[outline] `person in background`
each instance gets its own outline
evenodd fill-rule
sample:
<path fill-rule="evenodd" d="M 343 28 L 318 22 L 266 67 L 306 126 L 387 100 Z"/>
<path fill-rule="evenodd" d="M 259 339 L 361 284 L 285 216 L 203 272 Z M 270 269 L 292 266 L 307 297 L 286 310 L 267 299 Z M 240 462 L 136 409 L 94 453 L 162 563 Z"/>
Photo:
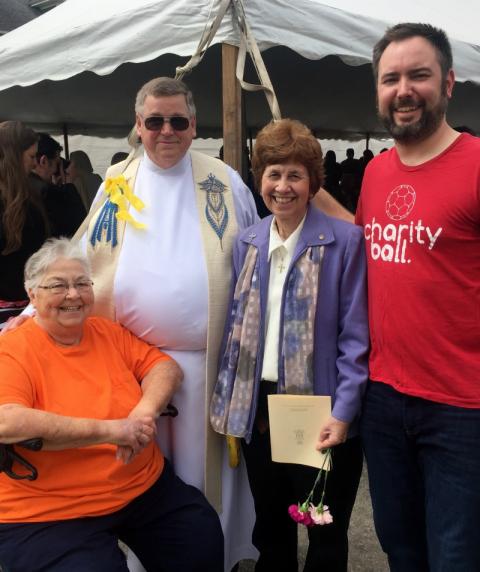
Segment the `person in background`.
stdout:
<path fill-rule="evenodd" d="M 449 100 L 452 96 L 455 82 L 451 46 L 445 33 L 429 24 L 403 23 L 388 29 L 373 49 L 373 65 L 379 117 L 394 139 L 394 147 L 371 160 L 366 169 L 356 219 L 364 228 L 368 266 L 369 312 L 371 338 L 370 381 L 363 409 L 361 431 L 366 455 L 376 531 L 392 572 L 472 572 L 480 567 L 478 520 L 480 513 L 480 255 L 480 139 L 452 129 L 445 118 Z"/>
<path fill-rule="evenodd" d="M 23 284 L 23 269 L 29 256 L 38 250 L 50 233 L 50 228 L 45 210 L 39 197 L 29 191 L 28 175 L 36 164 L 37 142 L 38 138 L 35 132 L 17 121 L 7 121 L 0 124 L 0 292 L 0 330 L 8 319 L 19 314 L 28 303 L 28 297 Z"/>
<path fill-rule="evenodd" d="M 62 185 L 67 183 L 66 179 L 67 177 L 66 172 L 69 166 L 70 162 L 63 157 L 61 155 L 58 163 L 58 167 L 52 178 L 52 182 L 57 185 Z"/>
<path fill-rule="evenodd" d="M 129 153 L 120 151 L 113 154 L 111 160 L 110 165 L 113 165 L 125 160 L 128 157 Z"/>
<path fill-rule="evenodd" d="M 181 382 L 182 372 L 174 360 L 136 337 L 118 324 L 89 315 L 95 302 L 88 262 L 78 245 L 66 239 L 50 239 L 27 262 L 25 269 L 25 286 L 37 314 L 15 330 L 2 336 L 0 344 L 0 443 L 11 444 L 30 439 L 42 439 L 42 450 L 25 452 L 25 457 L 39 472 L 36 480 L 16 480 L 0 474 L 0 569 L 21 572 L 73 570 L 95 572 L 127 572 L 126 558 L 118 543 L 119 538 L 133 547 L 149 572 L 164 571 L 223 572 L 223 539 L 218 516 L 199 491 L 178 478 L 154 441 L 156 420 Z"/>
<path fill-rule="evenodd" d="M 362 469 L 363 457 L 358 431 L 358 420 L 363 392 L 368 378 L 367 357 L 369 345 L 366 292 L 366 267 L 362 232 L 357 226 L 327 216 L 312 206 L 311 200 L 321 186 L 324 177 L 321 146 L 309 129 L 298 121 L 284 119 L 269 124 L 258 133 L 252 159 L 253 173 L 265 203 L 273 215 L 240 232 L 234 243 L 232 289 L 218 378 L 211 404 L 210 417 L 213 428 L 220 433 L 241 437 L 256 511 L 253 541 L 260 553 L 255 572 L 292 572 L 298 570 L 297 549 L 297 525 L 289 516 L 288 507 L 307 497 L 318 472 L 314 467 L 272 462 L 267 401 L 268 394 L 281 393 L 327 395 L 332 398 L 332 414 L 324 425 L 318 427 L 318 449 L 333 448 L 333 468 L 327 482 L 325 501 L 333 513 L 333 524 L 308 528 L 309 542 L 304 571 L 346 572 L 348 557 L 348 528 Z"/>
<path fill-rule="evenodd" d="M 354 157 L 355 153 L 353 148 L 348 148 L 346 151 L 346 156 L 347 158 L 340 163 L 342 173 L 340 182 L 342 195 L 344 198 L 345 204 L 351 213 L 355 213 L 359 195 L 361 182 L 360 175 L 360 161 Z"/>
<path fill-rule="evenodd" d="M 460 133 L 468 133 L 473 136 L 477 136 L 476 132 L 471 128 L 469 126 L 463 125 L 459 125 L 461 126 L 457 126 L 453 127 L 454 130 Z"/>
<path fill-rule="evenodd" d="M 38 142 L 36 158 L 36 162 L 32 170 L 34 180 L 38 178 L 45 183 L 49 184 L 53 183 L 54 178 L 58 172 L 61 159 L 60 156 L 62 149 L 61 145 L 46 133 L 38 133 Z"/>
<path fill-rule="evenodd" d="M 360 182 L 362 182 L 364 174 L 366 167 L 371 160 L 372 160 L 374 156 L 373 152 L 369 149 L 365 149 L 363 152 L 362 156 L 359 161 L 359 172 Z M 354 206 L 355 206 L 355 210 L 356 210 L 358 202 L 358 198 L 357 196 L 357 200 Z"/>
<path fill-rule="evenodd" d="M 102 182 L 102 178 L 97 174 L 93 172 L 93 168 L 90 160 L 87 154 L 83 150 L 72 151 L 69 157 L 70 163 L 66 172 L 67 176 L 67 181 L 75 185 L 84 205 L 86 211 L 88 211 Z"/>
<path fill-rule="evenodd" d="M 33 193 L 39 195 L 45 207 L 49 221 L 52 236 L 58 237 L 63 236 L 72 237 L 86 216 L 86 211 L 79 194 L 73 185 L 64 181 L 63 160 L 60 155 L 62 148 L 59 143 L 46 133 L 39 133 L 36 163 L 30 175 L 30 186 Z"/>
<path fill-rule="evenodd" d="M 340 164 L 336 160 L 336 153 L 332 150 L 328 150 L 325 155 L 324 160 L 324 168 L 325 174 L 324 187 L 336 200 L 342 203 L 343 197 L 340 191 L 340 181 L 342 172 Z"/>

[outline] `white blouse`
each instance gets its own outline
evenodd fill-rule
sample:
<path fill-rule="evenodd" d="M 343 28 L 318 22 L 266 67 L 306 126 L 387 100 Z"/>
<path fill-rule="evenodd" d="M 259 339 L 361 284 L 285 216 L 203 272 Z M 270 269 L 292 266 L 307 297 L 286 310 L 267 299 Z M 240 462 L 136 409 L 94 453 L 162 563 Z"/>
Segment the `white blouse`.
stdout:
<path fill-rule="evenodd" d="M 270 270 L 266 314 L 264 355 L 263 359 L 262 378 L 269 381 L 278 381 L 278 361 L 280 350 L 280 315 L 283 289 L 288 269 L 291 263 L 299 237 L 305 221 L 305 216 L 293 233 L 284 241 L 278 233 L 276 222 L 274 217 L 270 228 L 269 251 Z"/>

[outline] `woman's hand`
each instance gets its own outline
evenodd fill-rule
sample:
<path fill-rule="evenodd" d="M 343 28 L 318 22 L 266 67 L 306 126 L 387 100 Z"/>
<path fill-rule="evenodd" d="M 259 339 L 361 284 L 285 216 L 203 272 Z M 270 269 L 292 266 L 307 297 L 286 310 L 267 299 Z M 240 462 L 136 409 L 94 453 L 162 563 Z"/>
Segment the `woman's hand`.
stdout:
<path fill-rule="evenodd" d="M 128 450 L 129 456 L 125 451 L 121 458 L 126 461 L 130 460 L 152 441 L 156 430 L 155 421 L 152 416 L 130 417 L 122 419 L 105 420 L 64 416 L 15 404 L 5 404 L 0 406 L 0 442 L 7 444 L 34 438 L 42 438 L 44 443 L 43 450 L 61 450 L 108 443 Z"/>
<path fill-rule="evenodd" d="M 316 448 L 318 450 L 326 449 L 345 442 L 347 438 L 349 423 L 341 421 L 332 416 L 331 416 L 325 424 L 321 428 Z"/>
<path fill-rule="evenodd" d="M 132 416 L 125 419 L 110 421 L 114 435 L 111 442 L 118 445 L 117 449 L 116 458 L 127 464 L 149 444 L 154 438 L 156 431 L 156 425 L 153 417 L 138 417 Z"/>
<path fill-rule="evenodd" d="M 154 365 L 141 382 L 142 396 L 140 400 L 130 412 L 128 419 L 135 420 L 152 419 L 153 425 L 153 433 L 148 432 L 149 440 L 144 443 L 142 448 L 146 446 L 154 438 L 156 430 L 155 420 L 165 408 L 183 378 L 183 372 L 174 360 L 169 359 L 161 361 Z M 117 458 L 125 463 L 130 462 L 141 449 L 136 449 L 129 445 L 120 444 L 117 450 Z"/>

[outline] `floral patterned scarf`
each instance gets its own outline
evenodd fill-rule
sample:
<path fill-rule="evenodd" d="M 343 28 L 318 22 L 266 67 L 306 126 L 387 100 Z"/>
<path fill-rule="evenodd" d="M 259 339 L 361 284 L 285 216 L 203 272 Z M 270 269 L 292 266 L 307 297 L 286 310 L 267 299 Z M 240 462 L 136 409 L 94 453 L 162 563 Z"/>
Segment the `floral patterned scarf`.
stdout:
<path fill-rule="evenodd" d="M 251 425 L 251 418 L 255 413 L 252 408 L 258 357 L 260 330 L 260 298 L 257 248 L 251 245 L 247 252 L 244 264 L 236 284 L 230 319 L 230 328 L 210 408 L 210 418 L 213 429 L 219 433 L 248 438 Z M 321 266 L 324 249 L 323 245 L 308 248 L 299 258 L 288 274 L 284 288 L 283 327 L 279 360 L 278 393 L 313 394 L 313 366 L 314 326 Z"/>

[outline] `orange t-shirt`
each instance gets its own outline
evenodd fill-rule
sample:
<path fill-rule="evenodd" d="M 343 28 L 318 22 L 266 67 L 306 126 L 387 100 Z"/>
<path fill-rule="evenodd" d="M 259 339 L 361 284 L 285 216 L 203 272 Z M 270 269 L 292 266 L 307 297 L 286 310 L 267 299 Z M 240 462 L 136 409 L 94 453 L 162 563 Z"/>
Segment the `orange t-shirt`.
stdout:
<path fill-rule="evenodd" d="M 0 404 L 14 403 L 66 416 L 103 419 L 125 418 L 142 396 L 140 382 L 154 365 L 160 361 L 172 359 L 159 350 L 138 339 L 120 325 L 101 318 L 88 318 L 84 325 L 84 334 L 79 345 L 67 348 L 56 345 L 46 332 L 31 319 L 17 329 L 0 338 Z M 38 469 L 38 479 L 34 481 L 15 481 L 0 473 L 0 522 L 34 522 L 60 520 L 106 514 L 119 510 L 150 487 L 158 478 L 163 469 L 164 459 L 156 444 L 152 443 L 127 465 L 115 459 L 116 446 L 107 444 L 59 451 L 46 451 L 34 452 L 19 448 L 19 452 Z"/>

